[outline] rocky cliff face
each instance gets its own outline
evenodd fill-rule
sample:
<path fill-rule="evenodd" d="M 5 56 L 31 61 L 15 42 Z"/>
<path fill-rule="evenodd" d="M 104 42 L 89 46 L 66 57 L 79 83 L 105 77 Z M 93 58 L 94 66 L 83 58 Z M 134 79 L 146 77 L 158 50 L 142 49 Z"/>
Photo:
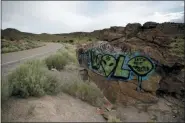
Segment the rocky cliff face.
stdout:
<path fill-rule="evenodd" d="M 157 101 L 156 92 L 174 93 L 176 97 L 180 99 L 184 98 L 185 93 L 184 82 L 184 56 L 179 54 L 184 52 L 184 48 L 184 35 L 183 37 L 185 27 L 184 24 L 168 23 L 159 24 L 154 22 L 148 22 L 142 25 L 138 23 L 128 24 L 124 27 L 113 27 L 99 31 L 99 39 L 103 41 L 92 44 L 83 45 L 78 47 L 77 55 L 82 66 L 89 70 L 89 75 L 103 91 L 106 97 L 112 101 L 132 104 L 136 103 L 138 101 L 149 103 L 149 102 L 153 103 Z M 141 90 L 137 91 L 139 87 Z M 183 48 L 178 45 L 180 44 Z"/>

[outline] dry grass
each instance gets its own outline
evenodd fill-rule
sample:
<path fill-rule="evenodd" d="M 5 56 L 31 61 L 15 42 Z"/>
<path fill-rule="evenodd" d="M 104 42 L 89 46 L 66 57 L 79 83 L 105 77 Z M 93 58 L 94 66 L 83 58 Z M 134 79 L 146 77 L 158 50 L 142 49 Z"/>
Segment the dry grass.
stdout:
<path fill-rule="evenodd" d="M 111 116 L 108 117 L 108 122 L 121 122 L 121 120 L 119 118 Z"/>
<path fill-rule="evenodd" d="M 60 70 L 64 69 L 65 65 L 67 65 L 68 61 L 69 60 L 65 57 L 68 55 L 64 54 L 62 54 L 56 53 L 58 54 L 51 55 L 45 59 L 45 62 L 49 70 L 52 70 L 50 69 L 54 68 L 60 71 Z"/>
<path fill-rule="evenodd" d="M 78 64 L 77 63 L 77 59 L 75 54 L 75 50 L 74 46 L 73 46 L 69 44 L 64 44 L 64 48 L 58 50 L 56 54 L 50 56 L 45 59 L 45 62 L 49 70 L 52 70 L 50 69 L 54 68 L 60 71 L 61 70 L 63 70 L 66 65 L 72 63 Z"/>
<path fill-rule="evenodd" d="M 1 49 L 2 47 L 1 53 L 5 53 L 18 51 L 30 49 L 39 47 L 44 46 L 44 44 L 39 42 L 33 41 L 22 41 L 16 42 L 18 41 L 12 41 L 2 40 L 2 44 Z"/>
<path fill-rule="evenodd" d="M 64 70 L 61 74 L 61 80 L 60 80 L 62 84 L 62 90 L 63 92 L 71 95 L 78 98 L 91 104 L 92 105 L 97 106 L 101 106 L 103 103 L 103 94 L 100 90 L 94 83 L 91 82 L 87 83 L 89 82 L 84 82 L 80 77 L 78 73 L 73 71 L 72 73 L 72 70 L 69 74 L 69 72 L 64 72 Z"/>
<path fill-rule="evenodd" d="M 53 75 L 55 74 L 51 74 L 49 70 L 48 70 L 43 62 L 38 60 L 35 60 L 24 63 L 10 73 L 8 76 L 8 85 L 9 83 L 7 90 L 3 90 L 9 92 L 10 95 L 8 96 L 18 96 L 24 98 L 26 98 L 30 96 L 42 96 L 46 94 L 53 94 L 58 92 L 59 88 L 60 87 L 56 76 Z"/>
<path fill-rule="evenodd" d="M 171 53 L 175 55 L 180 57 L 184 57 L 184 48 L 185 44 L 184 43 L 184 39 L 182 39 L 176 38 L 178 39 L 174 39 L 174 40 L 170 45 L 172 48 L 170 50 Z"/>

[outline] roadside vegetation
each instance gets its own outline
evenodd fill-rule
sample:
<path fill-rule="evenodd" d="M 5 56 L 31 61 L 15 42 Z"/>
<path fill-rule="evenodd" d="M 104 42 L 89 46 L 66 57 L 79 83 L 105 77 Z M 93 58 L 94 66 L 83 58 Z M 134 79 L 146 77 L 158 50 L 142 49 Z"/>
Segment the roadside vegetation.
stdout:
<path fill-rule="evenodd" d="M 62 91 L 78 98 L 89 103 L 94 106 L 97 106 L 98 107 L 103 105 L 103 95 L 99 88 L 93 83 L 91 82 L 87 83 L 83 82 L 83 81 L 80 77 L 76 75 L 75 77 L 71 77 L 74 79 L 70 79 L 64 83 L 62 87 Z"/>
<path fill-rule="evenodd" d="M 1 53 L 6 53 L 19 51 L 24 50 L 26 50 L 39 47 L 44 46 L 44 43 L 42 43 L 34 41 L 28 41 L 30 40 L 26 41 L 25 40 L 19 41 L 11 41 L 3 39 L 1 42 L 1 46 L 2 50 L 1 48 Z"/>
<path fill-rule="evenodd" d="M 2 86 L 2 101 L 6 101 L 10 96 L 16 96 L 22 98 L 27 98 L 31 96 L 35 97 L 39 97 L 44 95 L 48 95 L 59 94 L 57 93 L 63 92 L 71 95 L 89 103 L 95 106 L 99 106 L 103 104 L 103 95 L 99 88 L 94 84 L 92 83 L 88 83 L 83 81 L 80 77 L 77 70 L 78 67 L 75 52 L 75 47 L 69 44 L 64 44 L 65 48 L 58 50 L 56 54 L 50 56 L 42 60 L 36 60 L 28 61 L 18 67 L 11 72 L 6 79 L 4 78 L 3 77 Z M 54 71 L 52 70 L 55 69 Z"/>
<path fill-rule="evenodd" d="M 173 42 L 169 45 L 173 48 L 170 49 L 171 53 L 175 55 L 180 57 L 184 57 L 184 47 L 185 43 L 184 45 L 184 39 L 181 38 L 177 38 L 173 40 Z"/>

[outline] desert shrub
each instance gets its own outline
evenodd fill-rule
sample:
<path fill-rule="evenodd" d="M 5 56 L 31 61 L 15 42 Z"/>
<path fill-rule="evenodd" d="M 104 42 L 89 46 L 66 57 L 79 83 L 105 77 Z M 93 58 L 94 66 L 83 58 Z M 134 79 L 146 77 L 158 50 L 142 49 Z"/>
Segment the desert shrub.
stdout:
<path fill-rule="evenodd" d="M 2 102 L 7 100 L 10 95 L 9 90 L 9 84 L 6 78 L 4 78 L 6 77 L 2 78 L 1 85 L 1 98 Z"/>
<path fill-rule="evenodd" d="M 178 38 L 174 40 L 170 45 L 172 48 L 170 50 L 172 54 L 182 57 L 184 56 L 184 39 L 178 39 Z"/>
<path fill-rule="evenodd" d="M 53 55 L 51 55 L 45 59 L 45 62 L 49 70 L 52 70 L 50 69 L 54 68 L 60 71 L 60 69 L 61 71 L 68 62 L 67 55 L 58 53 L 57 53 Z"/>
<path fill-rule="evenodd" d="M 26 63 L 21 65 L 17 68 L 10 74 L 8 76 L 9 89 L 10 95 L 15 96 L 17 96 L 25 98 L 31 96 L 43 96 L 41 95 L 56 93 L 59 87 L 58 79 L 51 74 L 50 74 L 44 63 L 38 60 L 35 60 L 27 62 Z"/>
<path fill-rule="evenodd" d="M 10 41 L 14 41 L 15 39 L 14 38 L 10 38 Z"/>
<path fill-rule="evenodd" d="M 120 122 L 122 121 L 118 118 L 114 116 L 109 116 L 108 118 L 108 122 Z"/>
<path fill-rule="evenodd" d="M 86 101 L 91 104 L 95 106 L 102 106 L 103 102 L 103 95 L 99 88 L 93 83 L 84 83 L 79 77 L 75 76 L 76 77 L 71 77 L 69 81 L 68 79 L 62 86 L 62 91 L 71 95 L 77 97 L 82 100 L 85 101 Z"/>
<path fill-rule="evenodd" d="M 23 50 L 34 48 L 39 47 L 45 45 L 43 43 L 32 41 L 28 40 L 28 41 L 17 42 L 9 41 L 3 41 L 1 47 L 2 45 L 2 51 L 0 52 L 4 53 L 13 52 Z"/>
<path fill-rule="evenodd" d="M 69 43 L 73 43 L 75 41 L 73 40 L 69 40 Z"/>
<path fill-rule="evenodd" d="M 69 62 L 73 63 L 77 63 L 76 53 L 74 48 L 72 46 L 68 45 L 65 44 L 65 49 L 63 49 L 63 48 L 58 50 L 58 53 L 62 55 L 66 58 L 68 63 L 71 63 Z"/>
<path fill-rule="evenodd" d="M 21 50 L 17 47 L 12 45 L 8 46 L 10 47 L 3 47 L 1 52 L 4 53 L 12 52 Z"/>

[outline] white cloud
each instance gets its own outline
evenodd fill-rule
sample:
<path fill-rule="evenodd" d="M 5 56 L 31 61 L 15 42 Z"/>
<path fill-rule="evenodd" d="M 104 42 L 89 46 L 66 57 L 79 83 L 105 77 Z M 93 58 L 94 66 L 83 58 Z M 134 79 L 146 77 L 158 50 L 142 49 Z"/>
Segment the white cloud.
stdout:
<path fill-rule="evenodd" d="M 102 4 L 100 8 L 96 8 L 97 4 L 92 5 L 88 2 L 82 1 L 28 1 L 30 2 L 23 1 L 17 2 L 19 1 L 12 1 L 8 2 L 3 0 L 2 5 L 2 28 L 16 28 L 22 31 L 25 31 L 37 33 L 44 33 L 42 32 L 51 33 L 64 33 L 78 31 L 92 31 L 98 29 L 106 28 L 112 26 L 124 26 L 128 23 L 132 23 L 137 22 L 142 24 L 147 21 L 151 21 L 162 22 L 173 20 L 177 20 L 181 19 L 184 15 L 184 11 L 171 11 L 177 9 L 181 3 L 180 1 L 129 1 L 131 2 L 125 1 L 104 1 L 98 2 Z M 94 11 L 93 15 L 87 13 L 92 13 Z"/>
<path fill-rule="evenodd" d="M 180 5 L 180 6 L 184 7 L 184 3 L 183 1 Z"/>

